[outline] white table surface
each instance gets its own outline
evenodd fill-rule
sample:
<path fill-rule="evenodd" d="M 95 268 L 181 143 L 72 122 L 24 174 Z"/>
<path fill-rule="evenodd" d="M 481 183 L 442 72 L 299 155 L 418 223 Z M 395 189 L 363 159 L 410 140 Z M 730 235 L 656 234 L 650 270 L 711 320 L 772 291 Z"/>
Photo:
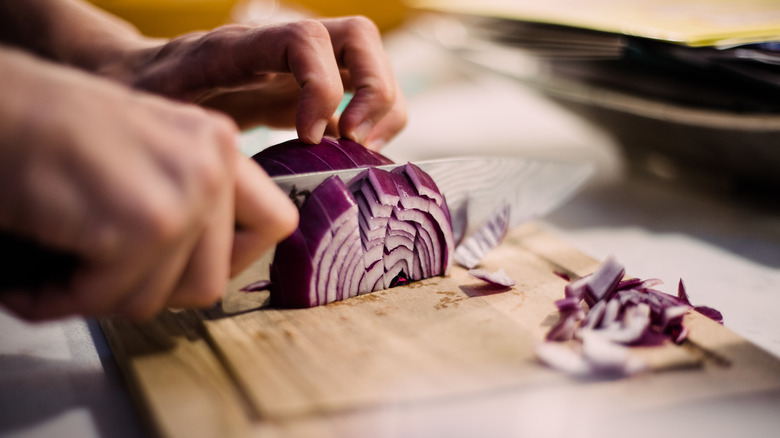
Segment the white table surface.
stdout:
<path fill-rule="evenodd" d="M 409 97 L 409 126 L 385 151 L 392 159 L 407 160 L 459 154 L 510 155 L 527 153 L 586 157 L 598 165 L 599 172 L 589 185 L 571 201 L 545 218 L 542 224 L 579 249 L 600 259 L 613 254 L 636 276 L 661 278 L 672 292 L 679 277 L 684 279 L 693 301 L 722 310 L 727 327 L 780 358 L 780 257 L 780 210 L 777 202 L 756 203 L 700 189 L 628 176 L 616 146 L 608 135 L 578 119 L 560 106 L 515 83 L 485 74 L 465 75 L 446 54 L 404 32 L 388 39 L 387 46 L 394 58 L 398 75 Z M 145 435 L 126 394 L 100 329 L 94 321 L 77 318 L 32 325 L 0 311 L 0 437 L 140 437 Z M 574 436 L 657 436 L 778 436 L 777 396 L 708 401 L 692 405 L 682 412 L 675 408 L 646 413 L 657 421 L 639 430 L 631 428 L 632 417 L 606 431 L 595 428 L 578 431 Z M 564 429 L 535 429 L 530 425 L 498 429 L 499 422 L 494 428 L 475 435 L 464 429 L 423 433 L 421 429 L 404 429 L 414 436 L 569 436 Z M 257 131 L 245 136 L 247 149 L 289 138 L 289 133 Z M 544 391 L 538 391 L 536 401 L 546 398 Z"/>

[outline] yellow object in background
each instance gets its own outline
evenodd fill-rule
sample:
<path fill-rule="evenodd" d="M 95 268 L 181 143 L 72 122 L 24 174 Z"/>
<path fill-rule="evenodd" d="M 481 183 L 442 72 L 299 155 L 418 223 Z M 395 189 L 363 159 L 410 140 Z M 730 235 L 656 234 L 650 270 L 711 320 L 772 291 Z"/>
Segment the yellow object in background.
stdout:
<path fill-rule="evenodd" d="M 542 23 L 554 24 L 675 42 L 694 47 L 705 46 L 729 47 L 734 45 L 779 40 L 780 36 L 780 0 L 550 0 L 407 0 L 411 8 Z"/>
<path fill-rule="evenodd" d="M 396 27 L 403 23 L 406 18 L 408 9 L 405 4 L 405 0 L 383 0 L 377 1 L 355 0 L 288 0 L 289 4 L 293 5 L 297 4 L 311 11 L 319 16 L 330 17 L 353 15 L 363 15 L 372 19 L 377 25 L 381 31 L 386 31 Z"/>
<path fill-rule="evenodd" d="M 207 30 L 234 21 L 233 11 L 239 6 L 246 6 L 252 3 L 258 3 L 270 10 L 288 7 L 307 9 L 315 16 L 328 17 L 350 15 L 365 15 L 372 19 L 383 32 L 399 25 L 405 20 L 407 10 L 403 0 L 386 0 L 375 2 L 368 2 L 360 0 L 183 0 L 89 0 L 94 4 L 132 23 L 145 35 L 156 37 L 169 37 L 192 31 Z"/>
<path fill-rule="evenodd" d="M 104 9 L 134 24 L 143 34 L 156 37 L 168 37 L 197 30 L 207 30 L 231 22 L 231 13 L 234 7 L 240 0 L 88 0 Z"/>

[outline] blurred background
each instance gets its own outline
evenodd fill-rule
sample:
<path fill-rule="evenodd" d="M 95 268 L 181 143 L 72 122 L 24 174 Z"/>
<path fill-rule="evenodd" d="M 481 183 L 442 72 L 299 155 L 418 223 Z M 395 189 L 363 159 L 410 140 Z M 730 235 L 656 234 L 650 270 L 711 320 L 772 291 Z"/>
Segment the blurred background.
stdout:
<path fill-rule="evenodd" d="M 726 191 L 771 194 L 780 186 L 780 79 L 780 8 L 777 0 L 634 0 L 630 1 L 576 0 L 550 0 L 542 3 L 530 0 L 387 0 L 379 2 L 352 0 L 90 0 L 133 23 L 146 35 L 166 37 L 229 23 L 263 24 L 300 18 L 362 14 L 372 19 L 383 33 L 385 44 L 409 104 L 409 126 L 385 151 L 391 158 L 402 160 L 471 153 L 559 155 L 567 158 L 586 157 L 601 166 L 600 177 L 635 171 L 669 180 L 690 182 Z M 246 154 L 290 137 L 294 134 L 260 129 L 246 133 Z"/>
<path fill-rule="evenodd" d="M 152 36 L 169 37 L 185 32 L 208 29 L 231 22 L 246 20 L 247 16 L 258 15 L 263 18 L 272 18 L 276 19 L 294 11 L 302 15 L 319 16 L 365 15 L 373 19 L 382 30 L 388 30 L 403 24 L 408 9 L 402 0 L 384 0 L 380 2 L 368 2 L 357 0 L 334 1 L 322 0 L 131 0 L 89 0 L 93 3 L 133 23 L 145 34 Z"/>

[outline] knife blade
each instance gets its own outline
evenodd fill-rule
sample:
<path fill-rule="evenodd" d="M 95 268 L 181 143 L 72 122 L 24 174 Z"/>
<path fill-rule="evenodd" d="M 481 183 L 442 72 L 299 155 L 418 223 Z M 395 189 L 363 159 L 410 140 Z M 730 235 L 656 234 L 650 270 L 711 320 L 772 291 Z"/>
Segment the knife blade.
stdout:
<path fill-rule="evenodd" d="M 594 167 L 587 162 L 575 161 L 559 161 L 536 158 L 501 158 L 459 157 L 445 159 L 422 161 L 414 163 L 431 176 L 446 199 L 451 214 L 454 236 L 456 244 L 473 234 L 486 222 L 508 205 L 510 214 L 509 227 L 514 226 L 532 218 L 542 216 L 561 204 L 576 192 L 592 173 Z M 79 262 L 73 255 L 53 251 L 6 233 L 0 233 L 0 244 L 6 256 L 3 278 L 0 282 L 0 293 L 7 290 L 37 288 L 45 284 L 59 284 L 67 281 Z M 336 175 L 347 182 L 366 168 L 359 168 L 273 177 L 274 182 L 284 191 L 294 197 L 312 190 L 329 176 Z M 389 171 L 403 164 L 377 166 Z"/>
<path fill-rule="evenodd" d="M 524 157 L 455 157 L 442 159 L 419 161 L 413 163 L 431 176 L 446 199 L 452 218 L 453 233 L 456 243 L 468 238 L 490 219 L 504 208 L 509 207 L 509 227 L 515 226 L 525 221 L 547 214 L 571 197 L 593 173 L 594 167 L 591 163 L 583 161 L 571 161 Z M 273 177 L 273 181 L 285 192 L 295 199 L 310 192 L 328 177 L 335 175 L 347 183 L 366 168 L 351 169 L 308 173 Z M 375 167 L 389 171 L 405 164 L 392 164 Z"/>

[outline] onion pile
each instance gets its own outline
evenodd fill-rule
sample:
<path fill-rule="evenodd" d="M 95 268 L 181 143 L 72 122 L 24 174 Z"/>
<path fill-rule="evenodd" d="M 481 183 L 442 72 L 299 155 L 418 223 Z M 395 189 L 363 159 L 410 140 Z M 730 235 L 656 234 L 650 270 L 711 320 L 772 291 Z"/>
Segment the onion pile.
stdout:
<path fill-rule="evenodd" d="M 677 297 L 652 288 L 662 283 L 659 279 L 624 279 L 625 267 L 610 256 L 594 273 L 569 282 L 564 289 L 564 298 L 555 302 L 559 313 L 559 320 L 547 333 L 545 343 L 539 345 L 536 352 L 540 360 L 553 367 L 574 374 L 612 373 L 621 374 L 632 374 L 647 368 L 640 360 L 629 356 L 629 346 L 648 346 L 659 345 L 668 339 L 678 344 L 686 339 L 688 331 L 683 324 L 683 318 L 692 308 L 722 324 L 722 315 L 717 310 L 704 306 L 693 306 L 690 302 L 684 283 L 680 279 Z M 573 340 L 575 349 L 560 343 Z"/>
<path fill-rule="evenodd" d="M 271 304 L 278 307 L 308 307 L 325 304 L 435 276 L 449 274 L 454 245 L 449 212 L 444 198 L 431 178 L 417 166 L 409 163 L 389 171 L 369 167 L 345 184 L 338 176 L 331 176 L 314 189 L 301 205 L 299 228 L 277 246 L 270 272 L 270 283 L 262 285 L 271 291 Z M 261 165 L 271 163 L 271 169 L 293 170 L 298 172 L 345 168 L 350 158 L 352 164 L 348 168 L 389 164 L 390 160 L 353 142 L 327 139 L 318 145 L 308 145 L 298 141 L 287 142 L 265 150 L 254 157 Z M 315 168 L 307 168 L 300 161 L 313 160 Z M 257 290 L 252 284 L 247 289 Z"/>

